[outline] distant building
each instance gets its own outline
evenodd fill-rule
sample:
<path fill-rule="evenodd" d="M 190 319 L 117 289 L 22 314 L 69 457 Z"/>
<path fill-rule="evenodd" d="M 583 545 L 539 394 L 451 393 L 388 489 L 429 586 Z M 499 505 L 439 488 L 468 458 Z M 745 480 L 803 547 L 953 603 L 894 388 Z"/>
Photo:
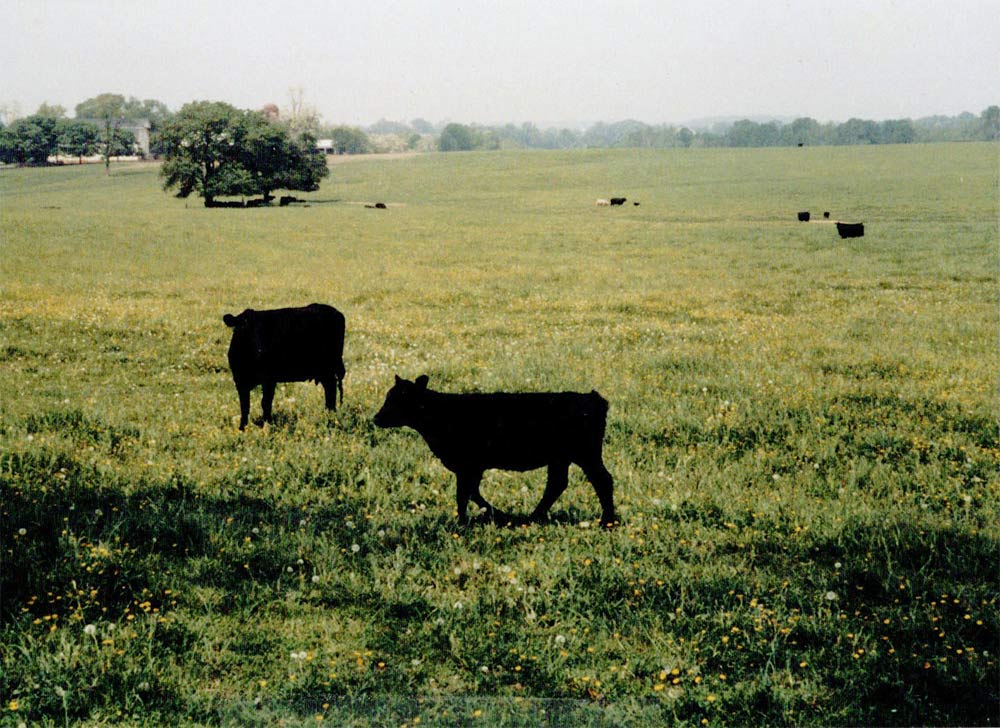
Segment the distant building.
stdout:
<path fill-rule="evenodd" d="M 334 154 L 334 141 L 331 139 L 318 139 L 316 142 L 316 148 L 323 151 L 326 154 Z"/>
<path fill-rule="evenodd" d="M 149 156 L 150 152 L 150 136 L 151 124 L 148 119 L 139 119 L 123 123 L 119 128 L 133 132 L 137 145 L 143 156 Z"/>

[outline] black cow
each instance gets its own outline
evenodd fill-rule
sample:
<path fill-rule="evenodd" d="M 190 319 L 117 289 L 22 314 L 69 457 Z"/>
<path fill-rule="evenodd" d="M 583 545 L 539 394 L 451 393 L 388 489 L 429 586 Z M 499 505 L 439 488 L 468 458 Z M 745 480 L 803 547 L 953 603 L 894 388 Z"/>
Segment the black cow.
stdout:
<path fill-rule="evenodd" d="M 342 401 L 345 371 L 343 356 L 345 321 L 343 314 L 331 306 L 314 303 L 304 307 L 267 310 L 247 309 L 237 316 L 226 314 L 222 319 L 234 331 L 228 352 L 228 359 L 239 396 L 241 413 L 240 430 L 245 429 L 248 419 L 251 390 L 258 384 L 262 386 L 263 421 L 271 421 L 273 396 L 278 382 L 314 381 L 323 385 L 327 410 L 336 410 L 338 390 Z"/>
<path fill-rule="evenodd" d="M 855 238 L 864 236 L 864 223 L 845 223 L 837 221 L 836 223 L 837 231 L 841 238 Z"/>
<path fill-rule="evenodd" d="M 525 471 L 548 466 L 548 477 L 543 496 L 529 518 L 538 521 L 544 521 L 551 506 L 567 487 L 569 464 L 574 463 L 580 466 L 596 491 L 602 510 L 602 523 L 611 527 L 617 520 L 613 500 L 613 478 L 603 464 L 602 450 L 608 404 L 598 393 L 474 393 L 462 394 L 440 393 L 427 388 L 428 378 L 425 374 L 412 382 L 397 377 L 374 421 L 378 427 L 412 427 L 423 437 L 431 450 L 457 478 L 457 513 L 460 524 L 467 524 L 467 506 L 470 499 L 486 511 L 485 518 L 500 525 L 516 519 L 497 510 L 482 497 L 479 488 L 484 471 L 490 469 Z"/>
<path fill-rule="evenodd" d="M 622 205 L 626 202 L 626 198 L 622 197 L 614 197 L 609 200 L 611 206 L 618 206 Z"/>
<path fill-rule="evenodd" d="M 798 221 L 803 222 L 808 222 L 810 219 L 810 212 L 806 211 L 797 213 Z"/>
<path fill-rule="evenodd" d="M 831 213 L 828 211 L 824 211 L 823 214 L 824 219 L 829 219 Z"/>

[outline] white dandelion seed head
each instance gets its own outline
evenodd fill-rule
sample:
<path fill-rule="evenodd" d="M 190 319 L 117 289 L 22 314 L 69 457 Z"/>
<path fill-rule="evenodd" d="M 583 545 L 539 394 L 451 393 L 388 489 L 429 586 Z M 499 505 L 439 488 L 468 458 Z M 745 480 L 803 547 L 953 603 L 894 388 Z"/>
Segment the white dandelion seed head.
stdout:
<path fill-rule="evenodd" d="M 93 624 L 87 624 L 83 629 L 84 633 L 90 636 L 94 636 L 97 632 L 97 627 Z"/>

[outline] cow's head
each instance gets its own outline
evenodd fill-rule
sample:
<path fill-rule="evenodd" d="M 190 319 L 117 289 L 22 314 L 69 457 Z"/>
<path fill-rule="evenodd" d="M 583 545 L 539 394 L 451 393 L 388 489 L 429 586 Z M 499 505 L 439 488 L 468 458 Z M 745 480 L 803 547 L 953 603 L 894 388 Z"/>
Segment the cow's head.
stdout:
<path fill-rule="evenodd" d="M 223 316 L 223 320 L 226 326 L 237 330 L 246 329 L 252 323 L 255 313 L 253 309 L 246 309 L 236 317 L 228 313 Z"/>
<path fill-rule="evenodd" d="M 427 375 L 422 375 L 412 382 L 396 376 L 394 385 L 387 394 L 383 406 L 374 417 L 373 421 L 376 426 L 386 428 L 406 426 L 411 425 L 423 408 L 427 389 L 428 379 Z"/>

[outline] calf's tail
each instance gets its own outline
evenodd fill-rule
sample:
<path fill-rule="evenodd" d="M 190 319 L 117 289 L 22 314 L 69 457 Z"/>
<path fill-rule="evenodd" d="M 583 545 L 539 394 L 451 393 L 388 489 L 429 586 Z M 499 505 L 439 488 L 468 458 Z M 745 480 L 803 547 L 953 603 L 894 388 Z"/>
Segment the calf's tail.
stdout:
<path fill-rule="evenodd" d="M 594 423 L 599 437 L 602 441 L 605 433 L 607 414 L 609 410 L 609 403 L 596 390 L 592 390 L 589 396 L 593 406 Z"/>

